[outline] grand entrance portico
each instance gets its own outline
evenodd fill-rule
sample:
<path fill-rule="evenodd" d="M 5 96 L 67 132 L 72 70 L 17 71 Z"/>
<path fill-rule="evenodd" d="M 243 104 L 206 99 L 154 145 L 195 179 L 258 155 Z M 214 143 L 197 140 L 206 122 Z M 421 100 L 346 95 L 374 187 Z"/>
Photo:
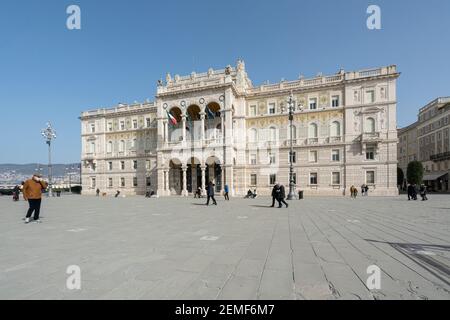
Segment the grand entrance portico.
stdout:
<path fill-rule="evenodd" d="M 195 74 L 185 77 L 167 75 L 165 87 L 160 83 L 157 96 L 158 120 L 158 159 L 160 159 L 158 169 L 158 196 L 179 195 L 186 196 L 193 193 L 200 187 L 204 193 L 208 182 L 212 181 L 215 185 L 216 192 L 221 192 L 226 184 L 230 187 L 230 195 L 234 194 L 233 183 L 233 162 L 235 162 L 235 138 L 233 134 L 236 127 L 245 128 L 245 119 L 244 115 L 238 119 L 234 119 L 234 109 L 237 104 L 239 110 L 245 110 L 244 100 L 238 96 L 243 93 L 248 81 L 241 61 L 236 68 L 228 67 L 223 70 L 211 70 L 203 74 Z"/>

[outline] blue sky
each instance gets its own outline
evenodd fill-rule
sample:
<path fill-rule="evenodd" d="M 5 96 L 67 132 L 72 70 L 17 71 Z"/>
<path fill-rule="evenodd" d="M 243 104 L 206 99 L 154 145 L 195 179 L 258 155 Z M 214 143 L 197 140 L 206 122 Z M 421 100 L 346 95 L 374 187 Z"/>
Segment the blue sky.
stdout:
<path fill-rule="evenodd" d="M 378 0 L 318 0 L 314 1 L 286 0 L 179 0 L 175 1 L 113 0 L 47 0 L 43 1 L 1 0 L 0 8 L 0 120 L 3 136 L 0 143 L 0 163 L 17 163 L 46 162 L 46 147 L 40 135 L 46 121 L 51 120 L 58 133 L 54 153 L 54 162 L 77 162 L 80 158 L 80 124 L 78 117 L 83 110 L 112 106 L 120 102 L 129 103 L 155 97 L 156 81 L 168 72 L 182 74 L 206 71 L 209 67 L 222 68 L 240 58 L 245 60 L 248 73 L 255 85 L 268 80 L 273 83 L 282 79 L 296 79 L 299 75 L 314 76 L 319 72 L 330 74 L 341 68 L 348 70 L 396 64 L 402 74 L 398 82 L 398 126 L 404 126 L 416 120 L 418 108 L 437 97 L 450 95 L 449 77 L 450 73 L 450 25 L 447 20 L 450 13 L 450 0 L 415 1 L 411 0 L 382 1 Z M 381 6 L 382 30 L 369 31 L 366 26 L 366 9 L 371 3 Z M 71 3 L 81 7 L 82 30 L 71 31 L 66 28 L 66 9 Z"/>

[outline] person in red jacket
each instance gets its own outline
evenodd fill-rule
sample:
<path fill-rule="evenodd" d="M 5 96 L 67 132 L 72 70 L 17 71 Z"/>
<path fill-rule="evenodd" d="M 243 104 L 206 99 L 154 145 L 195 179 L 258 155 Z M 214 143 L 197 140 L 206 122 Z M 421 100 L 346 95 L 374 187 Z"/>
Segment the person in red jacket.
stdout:
<path fill-rule="evenodd" d="M 48 187 L 48 183 L 43 180 L 40 174 L 35 174 L 32 178 L 26 181 L 23 186 L 23 195 L 25 200 L 29 202 L 29 209 L 26 216 L 25 223 L 30 223 L 30 218 L 34 211 L 34 221 L 40 224 L 39 216 L 40 212 L 42 195 L 42 191 Z"/>

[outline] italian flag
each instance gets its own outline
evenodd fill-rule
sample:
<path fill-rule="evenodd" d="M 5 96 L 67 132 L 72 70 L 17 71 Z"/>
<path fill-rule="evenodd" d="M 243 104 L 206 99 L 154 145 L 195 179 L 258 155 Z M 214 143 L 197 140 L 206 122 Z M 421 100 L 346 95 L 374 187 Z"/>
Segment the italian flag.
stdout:
<path fill-rule="evenodd" d="M 171 124 L 175 126 L 178 123 L 176 119 L 172 114 L 167 111 L 167 115 L 169 120 Z"/>

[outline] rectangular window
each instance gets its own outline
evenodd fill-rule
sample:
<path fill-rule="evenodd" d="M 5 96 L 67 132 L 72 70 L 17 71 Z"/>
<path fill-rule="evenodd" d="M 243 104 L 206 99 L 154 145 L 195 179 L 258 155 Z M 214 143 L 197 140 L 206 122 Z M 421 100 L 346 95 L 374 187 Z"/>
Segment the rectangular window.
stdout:
<path fill-rule="evenodd" d="M 250 178 L 250 182 L 251 186 L 256 186 L 257 184 L 257 175 L 255 174 L 251 174 Z"/>
<path fill-rule="evenodd" d="M 270 174 L 269 179 L 269 183 L 270 185 L 274 185 L 276 182 L 276 174 Z"/>
<path fill-rule="evenodd" d="M 125 162 L 123 161 L 121 161 L 121 170 L 125 170 Z"/>
<path fill-rule="evenodd" d="M 91 142 L 90 147 L 90 153 L 95 153 L 96 151 L 96 147 L 94 142 Z"/>
<path fill-rule="evenodd" d="M 146 160 L 146 171 L 150 171 L 151 167 L 151 161 L 150 160 Z"/>
<path fill-rule="evenodd" d="M 108 162 L 108 170 L 111 171 L 113 170 L 113 162 Z"/>
<path fill-rule="evenodd" d="M 333 96 L 332 97 L 332 107 L 339 107 L 339 96 L 337 95 Z"/>
<path fill-rule="evenodd" d="M 317 185 L 318 180 L 317 177 L 317 173 L 310 173 L 310 185 Z"/>
<path fill-rule="evenodd" d="M 332 172 L 332 185 L 340 185 L 340 172 Z"/>
<path fill-rule="evenodd" d="M 111 132 L 113 131 L 113 124 L 114 123 L 110 122 L 108 124 L 108 131 Z"/>
<path fill-rule="evenodd" d="M 146 125 L 148 129 L 151 125 L 151 119 L 150 118 L 146 118 Z"/>
<path fill-rule="evenodd" d="M 375 184 L 375 171 L 366 171 L 366 184 Z"/>
<path fill-rule="evenodd" d="M 121 178 L 121 187 L 125 187 L 125 178 Z"/>
<path fill-rule="evenodd" d="M 340 151 L 337 149 L 333 150 L 332 151 L 332 161 L 336 161 L 336 162 L 340 161 Z"/>
<path fill-rule="evenodd" d="M 96 188 L 96 178 L 92 177 L 94 178 L 91 178 L 91 188 Z"/>
<path fill-rule="evenodd" d="M 120 130 L 125 130 L 125 123 L 126 122 L 122 121 L 120 123 Z"/>
<path fill-rule="evenodd" d="M 289 163 L 296 163 L 296 152 L 295 151 L 291 153 L 293 154 L 289 153 Z"/>
<path fill-rule="evenodd" d="M 269 103 L 269 109 L 268 107 L 269 111 L 269 114 L 275 114 L 276 112 L 276 107 L 275 103 Z"/>
<path fill-rule="evenodd" d="M 250 154 L 250 164 L 252 165 L 256 165 L 257 163 L 257 159 L 256 154 Z"/>
<path fill-rule="evenodd" d="M 138 185 L 138 181 L 137 177 L 133 177 L 133 187 L 137 187 Z"/>
<path fill-rule="evenodd" d="M 136 170 L 137 170 L 138 166 L 138 161 L 134 160 L 133 163 L 133 169 Z"/>
<path fill-rule="evenodd" d="M 133 128 L 136 129 L 138 128 L 138 121 L 137 120 L 133 120 Z"/>
<path fill-rule="evenodd" d="M 91 133 L 95 133 L 96 131 L 96 127 L 94 123 L 92 124 L 91 125 Z"/>
<path fill-rule="evenodd" d="M 317 98 L 310 98 L 309 101 L 309 108 L 310 110 L 314 110 L 317 109 Z"/>
<path fill-rule="evenodd" d="M 276 157 L 275 153 L 269 153 L 269 164 L 276 164 Z"/>
<path fill-rule="evenodd" d="M 251 105 L 249 109 L 249 116 L 256 116 L 256 105 Z"/>
<path fill-rule="evenodd" d="M 109 178 L 108 181 L 108 187 L 111 188 L 113 187 L 113 178 Z"/>
<path fill-rule="evenodd" d="M 146 186 L 149 187 L 151 186 L 151 177 L 146 177 Z"/>
<path fill-rule="evenodd" d="M 366 93 L 366 101 L 364 102 L 369 103 L 374 103 L 375 101 L 375 90 L 367 90 Z"/>
<path fill-rule="evenodd" d="M 373 147 L 367 147 L 366 150 L 366 160 L 374 160 L 375 158 L 375 148 Z"/>
<path fill-rule="evenodd" d="M 310 151 L 309 157 L 309 161 L 311 162 L 315 162 L 313 163 L 317 162 L 317 151 Z"/>

